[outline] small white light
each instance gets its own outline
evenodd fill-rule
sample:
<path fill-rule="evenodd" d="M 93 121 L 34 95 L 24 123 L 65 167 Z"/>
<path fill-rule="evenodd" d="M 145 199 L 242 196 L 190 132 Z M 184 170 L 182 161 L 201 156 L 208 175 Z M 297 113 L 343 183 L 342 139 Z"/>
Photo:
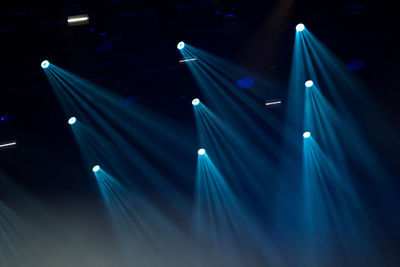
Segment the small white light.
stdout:
<path fill-rule="evenodd" d="M 92 169 L 93 172 L 98 172 L 100 170 L 100 166 L 99 165 L 95 165 Z"/>
<path fill-rule="evenodd" d="M 72 125 L 76 123 L 76 117 L 71 117 L 68 121 L 69 124 Z"/>
<path fill-rule="evenodd" d="M 80 15 L 70 16 L 67 17 L 67 21 L 69 26 L 73 26 L 85 24 L 89 23 L 89 18 L 88 14 L 84 14 Z"/>
<path fill-rule="evenodd" d="M 311 80 L 309 80 L 305 82 L 305 86 L 308 87 L 314 86 L 313 85 L 313 81 Z"/>
<path fill-rule="evenodd" d="M 43 62 L 42 60 L 41 67 L 44 69 L 48 68 L 50 64 L 48 60 L 44 60 Z"/>
<path fill-rule="evenodd" d="M 300 32 L 304 30 L 305 28 L 304 24 L 301 23 L 296 26 L 296 31 Z"/>
<path fill-rule="evenodd" d="M 309 138 L 311 136 L 310 132 L 307 131 L 303 133 L 303 137 L 305 138 Z"/>
<path fill-rule="evenodd" d="M 270 102 L 266 102 L 265 105 L 268 106 L 273 105 L 280 104 L 283 102 L 279 101 L 274 101 Z"/>
<path fill-rule="evenodd" d="M 0 143 L 0 148 L 13 147 L 17 145 L 17 142 L 15 141 L 10 141 L 12 142 Z"/>
<path fill-rule="evenodd" d="M 204 155 L 206 152 L 204 148 L 202 148 L 198 150 L 198 154 L 200 155 Z"/>
<path fill-rule="evenodd" d="M 201 101 L 197 98 L 196 98 L 192 100 L 192 104 L 193 106 L 197 106 L 200 102 Z"/>
<path fill-rule="evenodd" d="M 196 58 L 191 58 L 189 59 L 183 59 L 179 60 L 179 63 L 183 63 L 188 62 L 195 61 L 198 59 Z"/>

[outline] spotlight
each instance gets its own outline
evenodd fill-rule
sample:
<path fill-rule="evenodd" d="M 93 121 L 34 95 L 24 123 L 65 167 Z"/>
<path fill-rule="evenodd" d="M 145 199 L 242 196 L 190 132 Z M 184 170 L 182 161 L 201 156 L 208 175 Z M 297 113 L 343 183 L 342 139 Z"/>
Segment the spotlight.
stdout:
<path fill-rule="evenodd" d="M 305 138 L 309 138 L 311 136 L 310 132 L 307 131 L 303 133 L 303 137 Z"/>
<path fill-rule="evenodd" d="M 185 47 L 185 43 L 182 41 L 178 43 L 177 48 L 180 50 L 184 48 Z"/>
<path fill-rule="evenodd" d="M 92 169 L 93 172 L 98 172 L 100 170 L 100 166 L 99 165 L 95 165 Z"/>
<path fill-rule="evenodd" d="M 206 152 L 204 148 L 202 148 L 198 150 L 198 154 L 200 155 L 204 155 Z"/>
<path fill-rule="evenodd" d="M 311 80 L 309 80 L 305 82 L 305 86 L 308 87 L 314 86 L 313 85 L 313 81 Z"/>
<path fill-rule="evenodd" d="M 192 100 L 192 104 L 193 106 L 197 106 L 200 102 L 201 101 L 197 98 L 196 98 Z"/>
<path fill-rule="evenodd" d="M 17 142 L 15 141 L 8 141 L 10 142 L 0 143 L 0 150 L 3 149 L 16 147 L 17 146 Z"/>
<path fill-rule="evenodd" d="M 72 125 L 76 123 L 76 117 L 71 117 L 68 121 L 69 124 Z"/>
<path fill-rule="evenodd" d="M 44 60 L 43 62 L 42 60 L 41 67 L 44 69 L 48 68 L 50 64 L 48 60 Z"/>
<path fill-rule="evenodd" d="M 301 23 L 296 26 L 296 31 L 300 32 L 304 30 L 305 28 L 304 24 Z"/>

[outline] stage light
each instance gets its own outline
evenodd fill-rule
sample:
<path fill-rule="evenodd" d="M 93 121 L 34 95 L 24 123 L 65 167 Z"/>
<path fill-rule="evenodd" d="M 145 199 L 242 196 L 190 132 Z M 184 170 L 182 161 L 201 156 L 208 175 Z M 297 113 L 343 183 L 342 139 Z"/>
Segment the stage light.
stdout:
<path fill-rule="evenodd" d="M 17 142 L 15 141 L 9 141 L 11 142 L 1 143 L 0 144 L 0 149 L 11 148 L 16 146 L 17 144 Z"/>
<path fill-rule="evenodd" d="M 69 124 L 72 125 L 76 123 L 76 117 L 71 117 L 68 121 Z"/>
<path fill-rule="evenodd" d="M 83 14 L 81 15 L 69 16 L 67 17 L 67 21 L 69 26 L 74 26 L 78 25 L 87 24 L 89 23 L 89 15 L 87 14 Z"/>
<path fill-rule="evenodd" d="M 301 23 L 296 26 L 296 31 L 300 32 L 304 30 L 305 28 L 304 24 Z"/>
<path fill-rule="evenodd" d="M 314 86 L 313 85 L 313 81 L 311 80 L 309 80 L 305 82 L 305 86 L 308 87 Z"/>
<path fill-rule="evenodd" d="M 268 106 L 280 104 L 283 102 L 279 101 L 272 101 L 270 102 L 266 102 L 265 105 Z"/>
<path fill-rule="evenodd" d="M 303 133 L 303 137 L 305 138 L 309 138 L 311 136 L 310 132 L 307 131 Z"/>
<path fill-rule="evenodd" d="M 200 102 L 201 101 L 197 98 L 196 98 L 192 100 L 192 104 L 193 106 L 197 106 Z"/>
<path fill-rule="evenodd" d="M 44 60 L 43 62 L 42 60 L 41 67 L 44 69 L 48 68 L 50 64 L 48 60 Z"/>
<path fill-rule="evenodd" d="M 178 43 L 177 48 L 180 50 L 184 48 L 185 47 L 185 43 L 182 41 Z"/>
<path fill-rule="evenodd" d="M 100 170 L 100 166 L 99 165 L 95 165 L 92 169 L 93 172 L 98 172 Z"/>
<path fill-rule="evenodd" d="M 204 155 L 206 152 L 204 148 L 202 148 L 198 150 L 198 154 L 200 155 Z"/>
<path fill-rule="evenodd" d="M 195 61 L 198 59 L 196 58 L 190 58 L 188 59 L 183 59 L 179 60 L 179 63 L 184 63 L 188 62 Z"/>

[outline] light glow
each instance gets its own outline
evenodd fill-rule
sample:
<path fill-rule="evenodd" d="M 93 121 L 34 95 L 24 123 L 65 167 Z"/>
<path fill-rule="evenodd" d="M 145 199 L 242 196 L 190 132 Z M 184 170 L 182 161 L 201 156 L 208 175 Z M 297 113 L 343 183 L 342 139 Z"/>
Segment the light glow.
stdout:
<path fill-rule="evenodd" d="M 305 82 L 305 86 L 308 87 L 314 86 L 313 85 L 313 81 L 311 80 L 309 80 Z"/>
<path fill-rule="evenodd" d="M 185 43 L 182 41 L 178 43 L 177 48 L 180 50 L 184 48 L 185 47 Z"/>
<path fill-rule="evenodd" d="M 92 169 L 93 172 L 98 172 L 100 170 L 100 166 L 99 165 L 95 165 Z"/>
<path fill-rule="evenodd" d="M 197 106 L 200 102 L 201 101 L 197 98 L 196 98 L 192 100 L 192 104 L 193 106 Z"/>
<path fill-rule="evenodd" d="M 67 21 L 69 26 L 71 26 L 85 24 L 89 23 L 89 16 L 86 14 L 82 14 L 84 15 L 79 15 L 71 16 L 67 17 Z"/>
<path fill-rule="evenodd" d="M 68 121 L 69 124 L 72 125 L 76 123 L 76 117 L 71 117 Z"/>
<path fill-rule="evenodd" d="M 198 154 L 200 155 L 204 155 L 206 152 L 204 148 L 202 148 L 198 150 Z"/>
<path fill-rule="evenodd" d="M 304 30 L 305 28 L 304 24 L 301 23 L 296 26 L 296 31 L 300 32 Z"/>
<path fill-rule="evenodd" d="M 43 62 L 42 60 L 41 67 L 44 69 L 48 68 L 50 64 L 48 60 L 44 60 Z"/>
<path fill-rule="evenodd" d="M 310 132 L 307 131 L 303 133 L 303 137 L 305 138 L 309 138 L 311 136 Z"/>

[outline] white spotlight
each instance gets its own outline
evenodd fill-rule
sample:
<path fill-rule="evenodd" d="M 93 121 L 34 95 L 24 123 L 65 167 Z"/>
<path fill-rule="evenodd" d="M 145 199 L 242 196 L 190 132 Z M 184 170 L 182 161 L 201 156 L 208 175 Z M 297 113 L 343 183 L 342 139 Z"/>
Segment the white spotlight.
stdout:
<path fill-rule="evenodd" d="M 99 165 L 95 165 L 92 169 L 93 172 L 98 172 L 100 170 L 100 166 Z"/>
<path fill-rule="evenodd" d="M 303 133 L 303 137 L 305 138 L 309 138 L 311 136 L 310 132 L 307 131 Z"/>
<path fill-rule="evenodd" d="M 184 48 L 185 47 L 185 43 L 182 41 L 178 43 L 177 48 L 180 50 Z"/>
<path fill-rule="evenodd" d="M 313 81 L 311 80 L 309 80 L 305 82 L 305 86 L 308 87 L 314 86 L 313 85 Z"/>
<path fill-rule="evenodd" d="M 193 106 L 197 106 L 200 102 L 201 101 L 197 98 L 196 98 L 192 100 L 192 104 Z"/>
<path fill-rule="evenodd" d="M 71 117 L 68 121 L 69 124 L 72 125 L 76 123 L 76 117 Z"/>
<path fill-rule="evenodd" d="M 43 62 L 42 60 L 41 67 L 44 69 L 48 68 L 50 64 L 48 60 L 44 60 Z"/>
<path fill-rule="evenodd" d="M 204 155 L 206 152 L 204 148 L 202 148 L 198 150 L 198 154 L 200 155 Z"/>
<path fill-rule="evenodd" d="M 304 30 L 305 28 L 304 24 L 301 23 L 296 26 L 296 31 L 300 32 Z"/>

